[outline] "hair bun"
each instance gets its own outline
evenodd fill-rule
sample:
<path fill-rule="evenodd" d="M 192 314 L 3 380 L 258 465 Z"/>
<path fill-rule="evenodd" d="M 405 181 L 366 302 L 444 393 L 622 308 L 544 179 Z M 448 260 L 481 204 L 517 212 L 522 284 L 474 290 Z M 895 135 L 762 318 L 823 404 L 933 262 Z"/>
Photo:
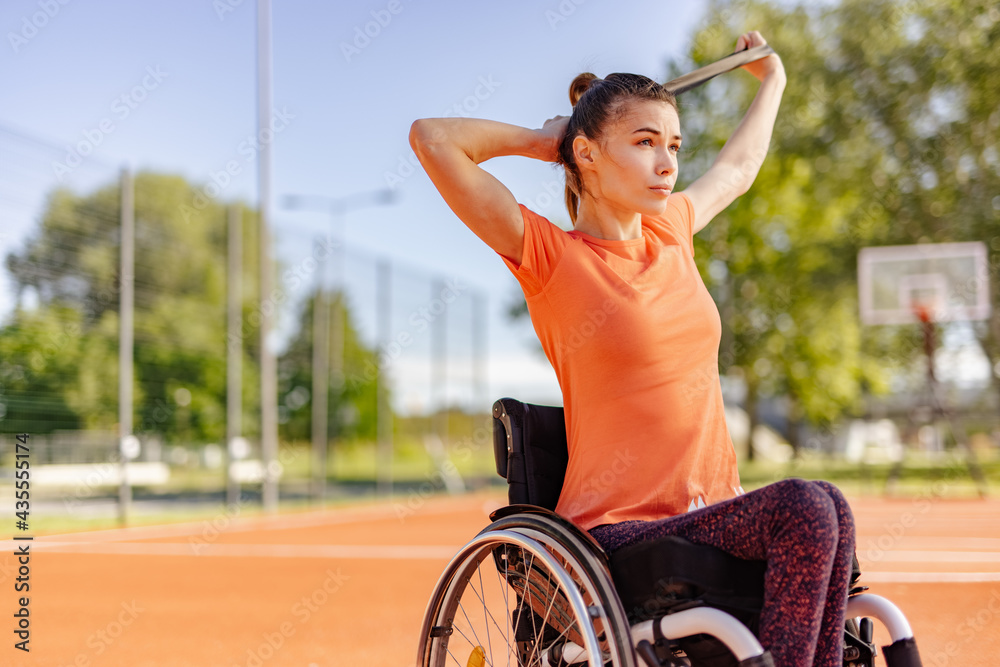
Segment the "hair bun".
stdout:
<path fill-rule="evenodd" d="M 571 105 L 575 106 L 584 93 L 591 87 L 594 82 L 599 80 L 597 76 L 589 72 L 585 72 L 575 77 L 570 86 L 569 90 L 569 94 Z"/>

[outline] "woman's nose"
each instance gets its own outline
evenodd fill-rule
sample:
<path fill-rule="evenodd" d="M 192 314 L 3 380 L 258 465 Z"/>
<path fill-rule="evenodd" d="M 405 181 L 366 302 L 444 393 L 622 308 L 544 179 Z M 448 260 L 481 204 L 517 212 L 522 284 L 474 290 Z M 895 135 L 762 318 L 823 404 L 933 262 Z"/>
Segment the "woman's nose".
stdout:
<path fill-rule="evenodd" d="M 668 175 L 677 170 L 677 160 L 675 155 L 671 151 L 666 151 L 661 154 L 658 166 L 658 173 L 664 175 Z"/>

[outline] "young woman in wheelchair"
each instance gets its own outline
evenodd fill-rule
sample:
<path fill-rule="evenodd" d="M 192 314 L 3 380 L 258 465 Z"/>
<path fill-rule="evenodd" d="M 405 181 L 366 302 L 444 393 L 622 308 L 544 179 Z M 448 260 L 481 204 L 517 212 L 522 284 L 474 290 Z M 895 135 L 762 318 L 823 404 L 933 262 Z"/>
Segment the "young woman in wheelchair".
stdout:
<path fill-rule="evenodd" d="M 696 269 L 692 237 L 750 187 L 765 157 L 786 80 L 780 57 L 772 55 L 743 67 L 761 82 L 756 98 L 710 168 L 682 192 L 675 192 L 682 136 L 675 98 L 655 81 L 635 74 L 579 75 L 570 87 L 573 116 L 551 118 L 538 131 L 487 120 L 458 118 L 417 120 L 409 139 L 426 172 L 455 214 L 503 259 L 523 289 L 534 328 L 557 375 L 564 398 L 569 454 L 567 473 L 556 511 L 590 532 L 608 552 L 647 539 L 671 535 L 719 548 L 741 558 L 767 561 L 760 641 L 779 666 L 841 666 L 845 610 L 856 538 L 851 510 L 839 491 L 828 483 L 788 479 L 745 494 L 741 488 L 735 455 L 725 418 L 717 364 L 721 331 L 720 315 Z M 516 201 L 506 186 L 477 165 L 491 158 L 513 154 L 563 165 L 566 175 L 566 201 L 574 227 L 567 233 Z M 736 51 L 766 43 L 756 30 L 738 37 Z"/>

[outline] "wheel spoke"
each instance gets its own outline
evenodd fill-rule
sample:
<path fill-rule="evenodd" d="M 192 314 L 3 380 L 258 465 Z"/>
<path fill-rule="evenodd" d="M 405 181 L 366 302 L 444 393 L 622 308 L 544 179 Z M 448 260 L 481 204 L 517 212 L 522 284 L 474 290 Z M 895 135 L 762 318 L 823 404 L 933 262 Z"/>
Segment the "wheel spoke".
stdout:
<path fill-rule="evenodd" d="M 484 616 L 484 621 L 486 625 L 487 638 L 490 658 L 492 660 L 493 655 L 491 641 L 489 622 L 492 616 L 489 612 L 488 606 L 485 601 L 485 588 L 482 579 L 482 566 L 477 571 L 479 576 L 480 588 L 483 594 L 479 599 L 483 606 Z M 476 592 L 473 586 L 473 592 Z"/>
<path fill-rule="evenodd" d="M 460 603 L 459 607 L 468 624 L 469 624 L 469 628 L 473 635 L 476 641 L 476 645 L 481 646 L 483 645 L 478 636 L 475 630 L 475 628 L 464 608 L 464 604 Z"/>
<path fill-rule="evenodd" d="M 473 585 L 471 588 L 476 595 L 479 601 L 483 605 L 484 615 L 484 622 L 486 623 L 488 642 L 490 642 L 489 627 L 489 621 L 491 621 L 501 635 L 504 635 L 504 632 L 498 623 L 497 623 L 493 614 L 489 609 L 489 607 L 485 599 L 486 598 L 485 587 L 482 583 L 481 570 L 480 573 L 480 582 L 482 589 L 482 596 L 477 592 Z M 490 653 L 492 656 L 492 648 L 490 644 Z"/>
<path fill-rule="evenodd" d="M 511 612 L 509 602 L 508 586 L 501 575 L 499 567 L 495 568 L 495 569 L 499 586 L 503 593 L 505 610 L 505 616 L 507 619 L 511 618 Z M 507 667 L 510 667 L 510 659 L 512 643 L 510 635 L 505 635 L 505 639 L 507 643 Z"/>
<path fill-rule="evenodd" d="M 557 597 L 556 595 L 552 595 L 548 606 L 545 615 L 542 620 L 542 631 L 544 634 L 547 623 L 553 604 L 555 603 Z M 534 655 L 538 656 L 539 663 L 541 662 L 540 651 L 541 641 L 536 641 L 532 651 Z M 547 645 L 551 646 L 551 642 Z"/>
<path fill-rule="evenodd" d="M 535 619 L 531 597 L 531 586 L 530 573 L 531 573 L 534 561 L 534 554 L 531 554 L 531 560 L 525 567 L 525 593 L 527 598 L 528 612 L 530 614 L 534 641 L 533 650 L 540 640 L 538 630 L 536 626 Z"/>
<path fill-rule="evenodd" d="M 440 601 L 429 604 L 433 615 L 424 620 L 429 633 L 422 642 L 420 667 L 468 666 L 470 662 L 491 667 L 540 667 L 554 646 L 568 642 L 589 649 L 589 663 L 597 664 L 606 658 L 619 667 L 625 657 L 613 641 L 605 637 L 609 628 L 603 627 L 597 646 L 590 645 L 598 626 L 586 607 L 605 604 L 603 594 L 587 560 L 578 560 L 571 548 L 558 542 L 559 534 L 540 531 L 537 536 L 514 531 L 493 537 L 486 531 L 468 545 L 452 563 L 437 586 Z M 499 645 L 494 649 L 491 638 L 495 629 Z M 496 575 L 482 572 L 489 566 Z"/>

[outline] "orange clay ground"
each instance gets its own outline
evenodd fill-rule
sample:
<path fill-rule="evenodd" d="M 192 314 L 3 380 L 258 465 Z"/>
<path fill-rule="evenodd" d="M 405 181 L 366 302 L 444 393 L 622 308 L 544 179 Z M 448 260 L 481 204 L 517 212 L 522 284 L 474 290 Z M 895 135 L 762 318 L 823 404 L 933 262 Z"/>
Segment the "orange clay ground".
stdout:
<path fill-rule="evenodd" d="M 6 541 L 0 561 L 0 606 L 4 611 L 0 665 L 43 665 L 47 667 L 127 666 L 296 667 L 326 666 L 405 667 L 414 664 L 418 630 L 429 593 L 449 557 L 487 523 L 487 512 L 504 501 L 500 493 L 428 500 L 401 517 L 404 501 L 254 519 L 230 519 L 221 510 L 214 527 L 207 522 L 36 537 L 31 547 L 30 654 L 15 650 L 16 572 L 13 541 Z M 897 604 L 910 619 L 926 667 L 1000 665 L 1000 501 L 925 501 L 851 498 L 858 525 L 858 552 L 863 571 L 862 582 Z"/>

